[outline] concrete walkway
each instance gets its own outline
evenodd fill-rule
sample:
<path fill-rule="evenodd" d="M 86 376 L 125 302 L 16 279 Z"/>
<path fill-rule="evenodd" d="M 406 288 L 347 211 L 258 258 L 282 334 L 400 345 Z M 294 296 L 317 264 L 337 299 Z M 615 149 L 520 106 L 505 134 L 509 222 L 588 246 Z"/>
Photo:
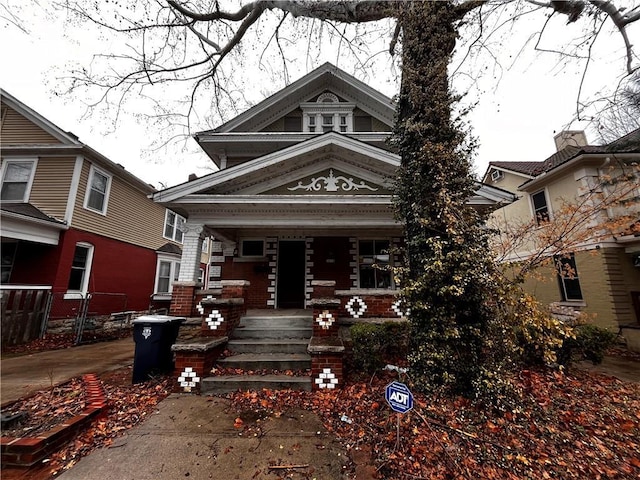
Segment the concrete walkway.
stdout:
<path fill-rule="evenodd" d="M 274 465 L 293 466 L 286 478 L 310 478 L 338 480 L 344 478 L 348 457 L 343 447 L 324 427 L 316 414 L 302 410 L 290 410 L 277 417 L 263 419 L 251 418 L 252 412 L 240 413 L 240 417 L 245 419 L 245 426 L 252 427 L 247 432 L 233 427 L 237 414 L 225 398 L 172 394 L 158 405 L 158 411 L 147 418 L 144 422 L 117 439 L 110 447 L 100 448 L 81 460 L 71 469 L 60 476 L 60 480 L 148 480 L 192 478 L 197 479 L 244 479 L 265 480 L 279 478 L 288 471 L 269 468 Z"/>
<path fill-rule="evenodd" d="M 94 373 L 98 374 L 128 365 L 133 363 L 135 345 L 132 337 L 119 340 L 104 342 L 57 350 L 43 352 L 3 359 L 0 368 L 0 404 L 5 404 L 19 399 L 37 391 L 87 373 Z"/>
<path fill-rule="evenodd" d="M 621 380 L 626 381 L 640 383 L 640 362 L 629 359 L 618 357 L 605 356 L 601 364 L 595 365 L 587 361 L 578 362 L 576 366 L 591 373 L 598 373 L 613 376 Z"/>

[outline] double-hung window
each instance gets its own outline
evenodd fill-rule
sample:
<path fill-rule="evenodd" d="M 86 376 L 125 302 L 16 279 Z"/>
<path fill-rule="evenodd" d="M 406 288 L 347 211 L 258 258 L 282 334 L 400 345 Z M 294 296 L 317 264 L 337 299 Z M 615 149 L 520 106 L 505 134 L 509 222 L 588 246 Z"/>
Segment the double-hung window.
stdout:
<path fill-rule="evenodd" d="M 562 300 L 565 301 L 570 301 L 583 300 L 574 253 L 566 255 L 559 255 L 554 257 L 554 262 L 556 266 L 559 286 Z"/>
<path fill-rule="evenodd" d="M 183 217 L 170 210 L 166 210 L 164 229 L 164 237 L 168 239 L 173 240 L 179 243 L 183 243 L 183 229 L 186 219 Z"/>
<path fill-rule="evenodd" d="M 171 293 L 173 283 L 178 280 L 180 269 L 180 262 L 169 258 L 159 258 L 158 261 L 155 288 L 155 293 L 159 295 L 167 295 Z"/>
<path fill-rule="evenodd" d="M 387 240 L 359 240 L 358 260 L 359 268 L 359 284 L 360 288 L 391 288 L 390 253 L 389 255 L 390 242 Z"/>
<path fill-rule="evenodd" d="M 532 203 L 534 216 L 538 225 L 548 221 L 549 219 L 549 211 L 547 203 L 545 191 L 542 190 L 531 195 L 531 199 Z"/>
<path fill-rule="evenodd" d="M 2 201 L 12 202 L 27 202 L 35 173 L 36 159 L 20 160 L 7 159 L 3 162 L 2 169 L 2 183 L 0 197 Z"/>
<path fill-rule="evenodd" d="M 106 215 L 108 200 L 112 177 L 107 173 L 92 166 L 90 171 L 84 207 L 90 210 Z"/>
<path fill-rule="evenodd" d="M 68 284 L 68 291 L 74 293 L 79 293 L 86 294 L 88 290 L 94 248 L 93 245 L 86 243 L 78 243 L 75 247 Z"/>

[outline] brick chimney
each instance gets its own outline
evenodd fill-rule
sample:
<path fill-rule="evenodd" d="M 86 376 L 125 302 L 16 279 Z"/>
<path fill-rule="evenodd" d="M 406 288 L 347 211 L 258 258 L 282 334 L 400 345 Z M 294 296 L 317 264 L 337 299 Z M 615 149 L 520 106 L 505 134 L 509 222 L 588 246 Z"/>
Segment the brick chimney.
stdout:
<path fill-rule="evenodd" d="M 566 130 L 560 132 L 554 136 L 554 139 L 557 151 L 561 151 L 563 149 L 568 146 L 572 146 L 579 147 L 589 145 L 584 131 L 580 130 Z"/>

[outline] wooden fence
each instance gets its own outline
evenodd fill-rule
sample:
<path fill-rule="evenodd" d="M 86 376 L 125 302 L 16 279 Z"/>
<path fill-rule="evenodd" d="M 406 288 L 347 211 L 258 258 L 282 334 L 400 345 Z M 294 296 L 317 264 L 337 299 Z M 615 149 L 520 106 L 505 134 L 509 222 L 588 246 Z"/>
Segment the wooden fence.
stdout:
<path fill-rule="evenodd" d="M 51 300 L 51 286 L 29 285 L 1 285 L 0 290 L 1 346 L 8 346 L 22 344 L 43 336 L 46 326 L 46 312 Z"/>

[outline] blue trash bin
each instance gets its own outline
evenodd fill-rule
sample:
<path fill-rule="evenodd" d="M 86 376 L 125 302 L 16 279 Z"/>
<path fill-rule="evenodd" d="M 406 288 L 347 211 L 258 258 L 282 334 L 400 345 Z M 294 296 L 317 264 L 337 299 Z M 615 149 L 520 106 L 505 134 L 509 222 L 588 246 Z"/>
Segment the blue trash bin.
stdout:
<path fill-rule="evenodd" d="M 187 318 L 162 315 L 143 315 L 133 320 L 133 335 L 135 343 L 135 348 L 132 383 L 139 383 L 147 381 L 151 374 L 162 373 L 170 373 L 173 369 L 173 355 L 171 348 L 178 336 L 180 326 Z"/>

